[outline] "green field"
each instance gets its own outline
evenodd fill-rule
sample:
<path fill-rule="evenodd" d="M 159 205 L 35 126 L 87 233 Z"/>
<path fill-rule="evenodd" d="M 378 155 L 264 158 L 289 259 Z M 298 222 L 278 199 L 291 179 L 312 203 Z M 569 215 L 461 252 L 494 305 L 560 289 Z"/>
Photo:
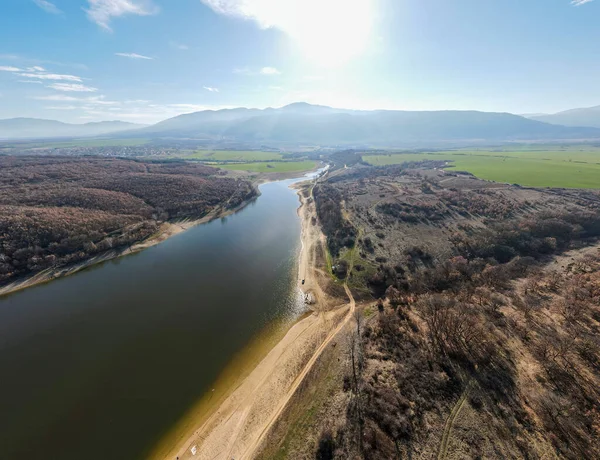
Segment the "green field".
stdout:
<path fill-rule="evenodd" d="M 94 147 L 139 146 L 149 143 L 149 139 L 141 138 L 131 138 L 129 139 L 77 139 L 69 141 L 59 142 L 37 143 L 15 143 L 4 145 L 4 147 L 29 149 L 42 148 L 61 148 L 84 147 Z"/>
<path fill-rule="evenodd" d="M 592 148 L 567 148 L 560 150 L 512 150 L 508 151 L 482 150 L 463 150 L 429 153 L 397 153 L 382 155 L 365 155 L 363 160 L 374 165 L 383 165 L 400 164 L 405 162 L 425 160 L 439 160 L 450 161 L 448 169 L 467 171 L 482 179 L 538 187 L 589 188 L 600 188 L 600 149 Z"/>
<path fill-rule="evenodd" d="M 218 162 L 221 161 L 262 161 L 279 160 L 283 158 L 282 154 L 276 152 L 254 151 L 241 151 L 219 150 L 200 150 L 184 156 L 184 158 Z"/>
<path fill-rule="evenodd" d="M 229 170 L 239 170 L 244 171 L 265 173 L 274 172 L 294 172 L 312 170 L 316 164 L 314 161 L 292 161 L 290 162 L 267 162 L 245 163 L 221 165 L 214 165 Z"/>

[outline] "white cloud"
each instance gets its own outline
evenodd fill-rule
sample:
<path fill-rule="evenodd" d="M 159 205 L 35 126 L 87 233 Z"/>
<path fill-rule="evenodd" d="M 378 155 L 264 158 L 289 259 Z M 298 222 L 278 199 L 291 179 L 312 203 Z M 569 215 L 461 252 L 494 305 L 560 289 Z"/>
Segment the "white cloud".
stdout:
<path fill-rule="evenodd" d="M 157 105 L 151 105 L 148 107 L 155 108 L 169 108 L 178 110 L 191 111 L 199 111 L 206 110 L 206 106 L 199 105 L 195 104 L 183 103 L 178 103 L 174 104 L 167 104 L 163 106 Z"/>
<path fill-rule="evenodd" d="M 19 75 L 26 78 L 35 78 L 43 80 L 57 80 L 78 82 L 82 82 L 81 77 L 70 75 L 52 74 L 44 73 L 20 73 Z"/>
<path fill-rule="evenodd" d="M 28 67 L 26 70 L 30 72 L 45 72 L 46 70 L 46 69 L 40 66 L 31 66 L 33 67 Z"/>
<path fill-rule="evenodd" d="M 189 50 L 189 46 L 184 44 L 179 43 L 174 41 L 170 41 L 169 43 L 172 48 L 179 50 Z"/>
<path fill-rule="evenodd" d="M 248 67 L 245 67 L 241 68 L 237 68 L 233 69 L 233 73 L 240 74 L 244 74 L 248 75 L 252 74 L 252 72 Z"/>
<path fill-rule="evenodd" d="M 78 97 L 70 96 L 62 94 L 51 94 L 53 95 L 33 97 L 35 98 L 33 99 L 45 101 L 64 102 L 78 102 L 87 105 L 92 105 L 109 106 L 120 105 L 121 103 L 117 101 L 106 100 L 105 96 L 101 95 L 97 96 L 82 97 Z"/>
<path fill-rule="evenodd" d="M 120 102 L 116 101 L 107 100 L 106 101 L 105 96 L 97 96 L 93 97 L 89 97 L 84 100 L 88 103 L 99 105 L 108 106 L 120 105 Z"/>
<path fill-rule="evenodd" d="M 219 92 L 219 89 L 214 87 L 203 86 L 204 89 L 210 92 Z"/>
<path fill-rule="evenodd" d="M 580 6 L 590 2 L 594 0 L 572 0 L 571 3 L 572 5 L 576 6 Z"/>
<path fill-rule="evenodd" d="M 260 72 L 261 74 L 266 75 L 278 75 L 282 73 L 277 69 L 273 67 L 263 67 Z"/>
<path fill-rule="evenodd" d="M 52 84 L 47 87 L 60 91 L 69 92 L 95 92 L 99 90 L 93 87 L 89 87 L 82 84 L 57 83 Z"/>
<path fill-rule="evenodd" d="M 233 73 L 253 76 L 260 75 L 280 75 L 281 73 L 279 70 L 273 67 L 264 67 L 258 70 L 255 70 L 248 67 L 241 67 L 239 68 L 234 68 Z"/>
<path fill-rule="evenodd" d="M 61 14 L 62 12 L 61 10 L 57 8 L 54 4 L 46 0 L 33 0 L 33 1 L 36 5 L 44 10 L 49 13 L 54 14 Z"/>
<path fill-rule="evenodd" d="M 42 84 L 44 83 L 40 81 L 30 80 L 19 80 L 17 81 L 21 83 L 34 84 Z"/>
<path fill-rule="evenodd" d="M 80 108 L 77 106 L 46 106 L 45 109 L 54 110 L 76 110 Z"/>
<path fill-rule="evenodd" d="M 211 0 L 200 0 L 218 14 L 255 21 L 262 29 L 275 28 L 282 31 L 294 39 L 304 53 L 308 57 L 327 65 L 339 64 L 361 53 L 367 48 L 374 22 L 376 10 L 376 0 Z"/>
<path fill-rule="evenodd" d="M 33 97 L 37 100 L 50 101 L 76 101 L 80 99 L 74 97 L 60 94 L 53 94 L 55 95 Z"/>
<path fill-rule="evenodd" d="M 116 56 L 124 57 L 132 59 L 151 60 L 155 59 L 154 58 L 142 55 L 135 53 L 115 53 Z"/>
<path fill-rule="evenodd" d="M 110 22 L 112 19 L 127 15 L 131 15 L 146 16 L 156 14 L 159 9 L 149 0 L 88 0 L 89 8 L 85 10 L 89 19 L 105 29 L 111 31 Z"/>
<path fill-rule="evenodd" d="M 11 66 L 0 66 L 0 71 L 15 72 L 20 72 L 21 70 L 21 69 Z"/>

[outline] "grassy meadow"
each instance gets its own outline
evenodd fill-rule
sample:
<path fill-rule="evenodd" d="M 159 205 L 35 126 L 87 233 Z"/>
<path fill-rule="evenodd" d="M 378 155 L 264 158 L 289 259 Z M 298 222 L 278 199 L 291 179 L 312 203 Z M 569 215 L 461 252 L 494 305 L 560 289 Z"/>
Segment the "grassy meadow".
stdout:
<path fill-rule="evenodd" d="M 582 188 L 600 188 L 600 147 L 568 147 L 554 150 L 519 149 L 497 150 L 462 150 L 426 153 L 394 153 L 378 155 L 364 155 L 363 160 L 374 165 L 383 165 L 400 164 L 405 162 L 427 160 L 440 160 L 450 162 L 447 169 L 467 171 L 483 179 L 507 183 L 538 187 Z"/>
<path fill-rule="evenodd" d="M 286 172 L 292 172 L 307 171 L 313 169 L 316 165 L 316 161 L 292 161 L 288 162 L 265 162 L 243 163 L 217 165 L 213 165 L 224 169 L 245 171 L 263 173 Z"/>
<path fill-rule="evenodd" d="M 283 158 L 283 154 L 277 152 L 255 151 L 244 151 L 222 150 L 199 150 L 185 156 L 185 158 L 207 161 L 213 161 L 217 162 L 224 161 L 239 161 L 243 162 L 254 161 L 265 161 L 280 160 Z"/>

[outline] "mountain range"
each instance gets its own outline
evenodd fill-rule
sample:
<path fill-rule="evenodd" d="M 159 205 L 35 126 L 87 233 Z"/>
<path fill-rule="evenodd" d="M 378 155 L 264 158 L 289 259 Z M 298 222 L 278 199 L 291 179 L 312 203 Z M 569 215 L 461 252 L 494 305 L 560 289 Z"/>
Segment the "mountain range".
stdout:
<path fill-rule="evenodd" d="M 381 110 L 367 111 L 339 109 L 299 102 L 281 108 L 253 109 L 241 108 L 203 111 L 177 116 L 147 127 L 121 122 L 88 123 L 84 125 L 73 125 L 45 120 L 20 119 L 0 120 L 0 138 L 87 136 L 106 134 L 117 137 L 135 137 L 206 140 L 214 142 L 242 143 L 256 145 L 309 145 L 313 146 L 352 147 L 376 146 L 387 147 L 451 143 L 474 143 L 507 141 L 600 139 L 600 129 L 593 127 L 564 126 L 539 120 L 540 116 L 528 118 L 508 113 L 469 111 L 399 111 Z"/>
<path fill-rule="evenodd" d="M 600 106 L 596 106 L 594 107 L 573 109 L 552 114 L 543 114 L 523 115 L 530 119 L 553 124 L 574 127 L 572 126 L 591 127 L 600 128 Z"/>
<path fill-rule="evenodd" d="M 0 120 L 0 139 L 58 138 L 63 137 L 85 137 L 96 136 L 144 127 L 146 125 L 142 125 L 120 121 L 111 121 L 93 122 L 82 124 L 70 124 L 52 120 L 29 118 L 13 118 L 9 119 Z"/>

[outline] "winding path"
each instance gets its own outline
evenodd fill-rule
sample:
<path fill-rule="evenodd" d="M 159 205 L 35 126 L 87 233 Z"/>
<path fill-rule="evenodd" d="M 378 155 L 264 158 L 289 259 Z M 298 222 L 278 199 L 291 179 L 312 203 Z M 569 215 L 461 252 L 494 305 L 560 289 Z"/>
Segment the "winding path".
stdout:
<path fill-rule="evenodd" d="M 447 420 L 445 425 L 443 434 L 438 453 L 437 460 L 444 460 L 446 457 L 448 445 L 450 438 L 451 433 L 455 419 L 459 414 L 462 409 L 470 391 L 473 385 L 474 380 L 472 378 L 468 383 L 463 392 L 461 396 L 454 406 Z"/>

